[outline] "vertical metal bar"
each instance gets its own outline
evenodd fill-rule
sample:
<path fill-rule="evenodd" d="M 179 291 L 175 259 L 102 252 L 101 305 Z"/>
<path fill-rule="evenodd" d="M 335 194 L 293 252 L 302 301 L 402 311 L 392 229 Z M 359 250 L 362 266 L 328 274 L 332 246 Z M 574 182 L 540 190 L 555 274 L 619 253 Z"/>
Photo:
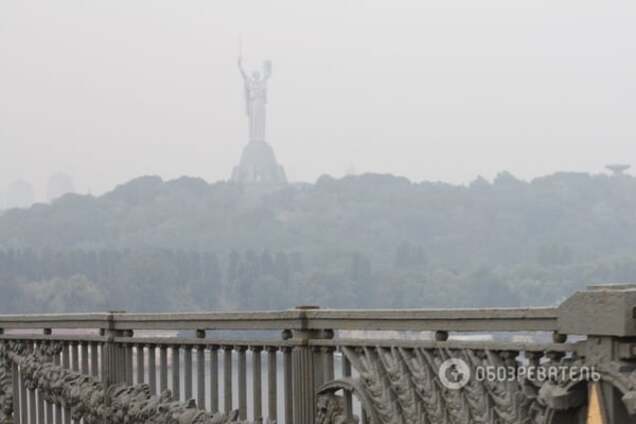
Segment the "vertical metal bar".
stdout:
<path fill-rule="evenodd" d="M 118 384 L 124 382 L 125 371 L 125 359 L 123 355 L 123 348 L 121 344 L 113 342 L 112 345 L 112 357 L 110 365 L 107 362 L 106 366 L 111 365 L 113 366 L 112 371 L 112 384 Z"/>
<path fill-rule="evenodd" d="M 345 408 L 345 412 L 347 420 L 353 420 L 353 406 L 352 395 L 350 391 L 345 391 L 344 394 Z M 346 355 L 342 352 L 342 377 L 345 378 L 351 377 L 352 373 L 351 364 L 349 360 Z"/>
<path fill-rule="evenodd" d="M 125 345 L 118 343 L 114 343 L 114 357 L 115 359 L 113 364 L 116 376 L 117 376 L 115 381 L 117 384 L 121 384 L 125 383 L 126 377 L 126 364 Z"/>
<path fill-rule="evenodd" d="M 157 377 L 156 356 L 156 345 L 148 345 L 148 382 L 152 395 L 157 394 Z"/>
<path fill-rule="evenodd" d="M 34 396 L 37 396 L 36 412 L 37 414 L 37 423 L 44 424 L 45 408 L 45 402 L 41 390 L 37 390 L 37 393 L 34 389 Z M 39 342 L 37 348 L 40 349 L 44 348 L 45 342 Z M 35 418 L 32 418 L 32 422 L 35 423 Z"/>
<path fill-rule="evenodd" d="M 81 356 L 80 365 L 80 369 L 81 373 L 85 375 L 89 375 L 89 358 L 88 343 L 81 343 L 81 347 L 80 358 Z"/>
<path fill-rule="evenodd" d="M 24 379 L 23 371 L 24 370 L 20 369 L 20 390 L 21 414 L 20 419 L 21 423 L 28 424 L 28 412 L 27 394 L 26 385 Z"/>
<path fill-rule="evenodd" d="M 100 342 L 95 344 L 95 358 L 94 362 L 95 368 L 95 376 L 99 378 L 100 381 L 105 382 L 107 377 L 104 375 L 103 364 L 106 358 L 105 352 L 107 351 L 106 347 L 107 343 Z"/>
<path fill-rule="evenodd" d="M 29 410 L 29 394 L 26 387 L 26 384 L 23 372 L 24 371 L 22 367 L 20 367 L 20 395 L 22 406 L 21 410 L 22 414 L 20 418 L 21 418 L 21 423 L 28 424 L 28 417 L 30 413 L 33 417 L 33 412 Z M 32 347 L 29 342 L 26 347 L 27 351 L 26 353 L 29 354 Z M 31 405 L 33 404 L 31 401 Z"/>
<path fill-rule="evenodd" d="M 324 373 L 324 377 L 323 382 L 329 382 L 334 380 L 335 373 L 334 366 L 334 348 L 330 347 L 323 347 Z"/>
<path fill-rule="evenodd" d="M 247 376 L 246 353 L 246 348 L 242 346 L 237 348 L 238 352 L 238 381 L 239 391 L 238 395 L 239 411 L 239 416 L 240 420 L 246 420 L 247 416 Z"/>
<path fill-rule="evenodd" d="M 257 422 L 262 422 L 262 377 L 261 354 L 262 349 L 260 346 L 252 347 L 252 367 L 253 373 L 252 377 L 253 397 L 253 409 L 254 411 L 253 420 Z"/>
<path fill-rule="evenodd" d="M 108 367 L 112 365 L 110 369 L 111 379 L 111 384 L 118 384 L 123 382 L 121 371 L 124 365 L 123 360 L 121 349 L 121 345 L 117 343 L 111 342 L 109 347 L 110 351 L 110 361 L 103 361 L 102 371 L 107 372 Z"/>
<path fill-rule="evenodd" d="M 127 345 L 123 343 L 119 343 L 115 346 L 117 346 L 118 357 L 120 358 L 117 363 L 117 367 L 119 378 L 119 383 L 124 384 L 126 383 L 127 367 L 128 367 L 127 362 L 127 354 L 126 349 Z"/>
<path fill-rule="evenodd" d="M 180 346 L 177 345 L 172 347 L 172 389 L 174 396 L 175 400 L 180 400 Z"/>
<path fill-rule="evenodd" d="M 268 418 L 272 421 L 277 421 L 277 349 L 270 347 L 268 350 Z"/>
<path fill-rule="evenodd" d="M 133 345 L 129 343 L 124 344 L 125 364 L 125 381 L 127 385 L 133 385 Z"/>
<path fill-rule="evenodd" d="M 49 424 L 53 424 L 54 417 L 53 412 L 53 405 L 50 401 L 45 401 L 45 417 L 42 423 Z M 42 395 L 41 391 L 39 395 Z"/>
<path fill-rule="evenodd" d="M 122 365 L 120 351 L 120 345 L 113 342 L 107 342 L 103 351 L 104 355 L 102 363 L 102 370 L 103 378 L 110 378 L 110 384 L 116 384 L 121 382 L 120 375 L 120 370 Z"/>
<path fill-rule="evenodd" d="M 79 355 L 79 351 L 80 343 L 78 342 L 72 342 L 71 345 L 71 359 L 72 363 L 71 366 L 73 371 L 78 372 L 80 371 Z M 75 419 L 71 421 L 76 424 L 79 424 L 79 420 Z M 69 412 L 71 411 L 69 408 Z"/>
<path fill-rule="evenodd" d="M 14 416 L 19 419 L 21 416 L 21 406 L 19 394 L 19 387 L 20 389 L 19 381 L 19 369 L 17 363 L 13 362 L 12 365 L 12 372 L 13 394 L 13 406 Z"/>
<path fill-rule="evenodd" d="M 35 424 L 36 420 L 37 413 L 36 394 L 35 390 L 27 389 L 29 406 L 29 423 L 31 423 Z"/>
<path fill-rule="evenodd" d="M 52 403 L 48 401 L 44 401 L 45 404 L 44 408 L 45 412 L 44 420 L 40 423 L 53 424 L 53 405 Z M 38 393 L 42 398 L 44 400 L 44 395 L 43 397 L 42 392 Z M 47 343 L 47 347 L 49 345 L 48 341 Z"/>
<path fill-rule="evenodd" d="M 232 409 L 233 402 L 232 399 L 233 395 L 232 390 L 232 347 L 227 345 L 224 349 L 224 411 L 227 415 Z"/>
<path fill-rule="evenodd" d="M 192 346 L 188 345 L 184 348 L 185 359 L 184 357 L 184 371 L 185 389 L 184 391 L 185 399 L 188 400 L 192 399 L 193 380 L 192 371 L 193 373 L 192 356 Z"/>
<path fill-rule="evenodd" d="M 160 371 L 159 375 L 160 385 L 160 392 L 164 392 L 168 387 L 168 371 L 167 348 L 165 345 L 161 345 L 159 349 Z"/>
<path fill-rule="evenodd" d="M 108 360 L 106 353 L 108 349 L 106 347 L 109 343 L 105 342 L 101 342 L 97 344 L 96 351 L 96 355 L 98 356 L 97 360 L 96 369 L 97 369 L 96 374 L 102 382 L 106 383 L 108 376 L 103 372 L 105 372 L 103 364 Z"/>
<path fill-rule="evenodd" d="M 88 357 L 87 344 L 82 342 L 77 342 L 74 347 L 74 357 L 73 361 L 77 364 L 74 364 L 74 369 L 84 375 L 88 375 Z M 75 424 L 80 424 L 81 419 L 74 420 Z"/>
<path fill-rule="evenodd" d="M 210 348 L 210 377 L 211 381 L 210 394 L 210 410 L 213 412 L 219 412 L 219 372 L 218 353 L 218 349 L 215 345 Z"/>
<path fill-rule="evenodd" d="M 126 383 L 127 377 L 127 367 L 128 369 L 127 359 L 126 344 L 121 343 L 116 345 L 119 359 L 116 364 L 119 378 L 118 382 L 124 384 L 122 383 Z"/>
<path fill-rule="evenodd" d="M 144 344 L 136 344 L 136 374 L 137 384 L 143 384 L 145 379 L 144 356 Z"/>
<path fill-rule="evenodd" d="M 61 424 L 62 422 L 62 415 L 61 406 L 58 402 L 55 406 L 55 424 Z M 60 365 L 61 361 L 61 357 L 62 353 L 60 353 L 54 356 L 54 364 L 58 366 Z"/>
<path fill-rule="evenodd" d="M 205 346 L 201 345 L 197 347 L 197 405 L 199 409 L 205 409 Z"/>
<path fill-rule="evenodd" d="M 314 390 L 317 390 L 324 382 L 325 371 L 324 370 L 324 362 L 323 351 L 320 347 L 316 346 L 312 348 L 313 356 L 313 361 L 314 383 Z"/>
<path fill-rule="evenodd" d="M 62 354 L 62 367 L 66 369 L 70 369 L 70 351 L 72 347 L 65 343 Z M 64 409 L 64 424 L 71 424 L 71 409 L 65 406 Z"/>
<path fill-rule="evenodd" d="M 121 368 L 121 383 L 128 384 L 128 375 L 130 372 L 129 367 L 130 369 L 130 364 L 128 359 L 128 345 L 123 343 L 120 346 L 121 365 L 120 370 Z"/>
<path fill-rule="evenodd" d="M 99 359 L 99 352 L 98 354 L 99 346 L 97 342 L 91 342 L 90 345 L 90 375 L 94 377 L 99 377 L 99 367 L 98 363 Z"/>
<path fill-rule="evenodd" d="M 285 423 L 293 423 L 293 391 L 292 368 L 292 357 L 290 348 L 285 348 L 283 352 L 284 364 L 284 401 L 285 409 L 284 413 L 285 417 Z"/>
<path fill-rule="evenodd" d="M 38 416 L 39 423 L 53 423 L 53 404 L 45 399 L 40 389 L 38 392 L 38 398 L 41 403 L 38 406 L 43 414 Z M 42 330 L 44 336 L 48 336 L 52 335 L 52 329 L 46 328 Z M 50 347 L 50 343 L 47 339 L 43 347 L 48 348 Z M 50 358 L 53 360 L 55 358 Z"/>
<path fill-rule="evenodd" d="M 72 342 L 71 345 L 71 354 L 72 368 L 70 368 L 74 371 L 79 372 L 80 368 L 79 363 L 79 342 Z"/>
<path fill-rule="evenodd" d="M 45 403 L 42 392 L 39 389 L 37 392 L 37 423 L 44 423 L 45 413 Z M 35 423 L 35 419 L 33 422 Z"/>

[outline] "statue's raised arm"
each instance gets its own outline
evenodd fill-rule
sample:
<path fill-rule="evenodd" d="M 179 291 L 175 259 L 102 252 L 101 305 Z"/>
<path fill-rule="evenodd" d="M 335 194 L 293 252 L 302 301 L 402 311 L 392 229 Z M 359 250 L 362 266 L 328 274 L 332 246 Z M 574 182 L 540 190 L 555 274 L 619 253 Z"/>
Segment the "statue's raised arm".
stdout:
<path fill-rule="evenodd" d="M 247 81 L 248 77 L 248 76 L 243 66 L 242 58 L 243 57 L 239 56 L 237 61 L 239 70 L 244 80 Z"/>
<path fill-rule="evenodd" d="M 271 60 L 267 60 L 263 62 L 264 78 L 266 80 L 270 78 L 272 73 L 272 62 Z"/>

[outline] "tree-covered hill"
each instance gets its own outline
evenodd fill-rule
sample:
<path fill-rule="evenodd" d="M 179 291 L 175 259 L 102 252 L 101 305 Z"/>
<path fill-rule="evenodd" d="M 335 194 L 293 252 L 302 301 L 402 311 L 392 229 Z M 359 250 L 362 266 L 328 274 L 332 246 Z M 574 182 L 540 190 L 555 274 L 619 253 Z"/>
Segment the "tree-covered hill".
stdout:
<path fill-rule="evenodd" d="M 251 308 L 286 307 L 308 302 L 331 306 L 473 306 L 553 303 L 587 283 L 636 279 L 636 177 L 560 173 L 525 182 L 504 171 L 491 183 L 480 177 L 467 187 L 434 182 L 415 183 L 394 176 L 370 174 L 336 179 L 324 175 L 314 184 L 302 184 L 267 190 L 224 182 L 209 184 L 200 179 L 186 178 L 163 182 L 159 177 L 140 177 L 100 197 L 67 195 L 49 205 L 36 205 L 29 209 L 5 211 L 0 218 L 0 284 L 21 299 L 0 308 L 75 310 L 114 307 L 141 310 L 247 307 Z M 63 294 L 57 287 L 83 294 L 87 299 L 50 299 L 40 293 Z"/>

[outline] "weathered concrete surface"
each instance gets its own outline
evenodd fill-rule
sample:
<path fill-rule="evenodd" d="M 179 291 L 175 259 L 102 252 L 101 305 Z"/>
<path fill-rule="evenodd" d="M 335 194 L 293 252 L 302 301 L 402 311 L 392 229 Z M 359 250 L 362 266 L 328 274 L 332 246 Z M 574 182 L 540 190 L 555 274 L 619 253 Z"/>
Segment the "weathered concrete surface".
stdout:
<path fill-rule="evenodd" d="M 605 286 L 593 286 L 589 289 L 575 294 L 564 302 L 559 308 L 558 315 L 558 324 L 559 332 L 563 334 L 597 336 L 632 337 L 636 336 L 636 321 L 635 317 L 636 305 L 636 285 L 607 285 Z"/>

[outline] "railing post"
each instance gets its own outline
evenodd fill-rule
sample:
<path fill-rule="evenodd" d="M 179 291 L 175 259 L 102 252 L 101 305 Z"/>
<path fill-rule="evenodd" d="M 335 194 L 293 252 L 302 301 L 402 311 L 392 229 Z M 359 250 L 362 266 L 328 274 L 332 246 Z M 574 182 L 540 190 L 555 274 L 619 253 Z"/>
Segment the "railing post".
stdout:
<path fill-rule="evenodd" d="M 555 342 L 560 343 L 566 340 L 567 335 L 587 335 L 583 353 L 586 367 L 596 368 L 604 373 L 603 381 L 591 383 L 589 389 L 590 394 L 598 397 L 595 403 L 589 401 L 589 405 L 598 404 L 606 416 L 608 424 L 624 424 L 633 423 L 633 417 L 636 413 L 636 391 L 632 390 L 627 393 L 620 393 L 614 383 L 631 374 L 633 369 L 632 364 L 636 358 L 636 287 L 633 283 L 620 285 L 596 285 L 577 293 L 560 305 L 558 318 L 559 330 L 554 336 Z M 595 415 L 596 410 L 587 412 Z"/>
<path fill-rule="evenodd" d="M 301 311 L 301 330 L 293 330 L 290 339 L 293 345 L 291 353 L 292 364 L 293 408 L 293 423 L 314 423 L 317 396 L 316 398 L 318 380 L 318 376 L 322 371 L 322 367 L 320 350 L 316 351 L 310 344 L 310 340 L 329 338 L 333 336 L 333 332 L 313 330 L 307 329 L 306 318 L 302 311 L 320 309 L 316 306 L 300 306 L 295 309 Z"/>
<path fill-rule="evenodd" d="M 114 339 L 118 335 L 114 327 L 114 313 L 111 311 L 107 317 L 107 324 L 100 332 L 105 339 L 102 345 L 102 367 L 101 372 L 102 378 L 102 382 L 104 386 L 105 399 L 104 400 L 107 407 L 111 405 L 110 393 L 109 388 L 118 383 L 118 369 L 117 371 L 119 357 Z"/>

